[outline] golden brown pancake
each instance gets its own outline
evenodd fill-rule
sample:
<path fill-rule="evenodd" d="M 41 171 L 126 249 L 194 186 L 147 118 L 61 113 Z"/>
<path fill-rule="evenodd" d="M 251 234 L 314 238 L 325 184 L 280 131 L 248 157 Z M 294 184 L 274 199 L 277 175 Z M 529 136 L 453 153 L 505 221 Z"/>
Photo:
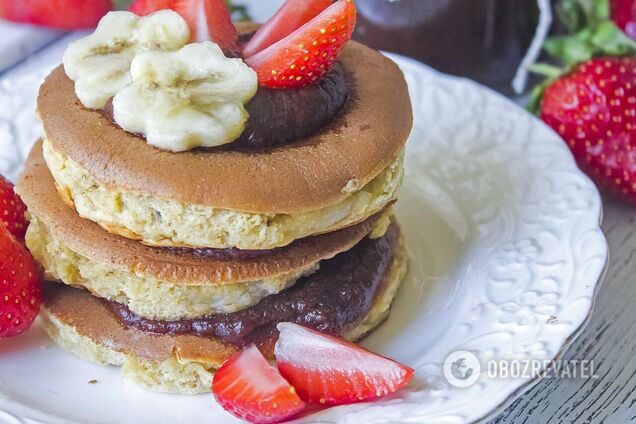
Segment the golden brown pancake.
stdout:
<path fill-rule="evenodd" d="M 84 287 L 99 296 L 124 304 L 140 316 L 161 319 L 174 319 L 235 312 L 258 303 L 261 299 L 291 286 L 301 277 L 315 272 L 322 261 L 351 248 L 372 231 L 379 236 L 386 227 L 380 223 L 389 219 L 374 216 L 359 224 L 334 232 L 298 240 L 285 247 L 267 251 L 247 251 L 206 249 L 200 250 L 151 247 L 107 232 L 93 222 L 81 217 L 58 196 L 53 179 L 42 157 L 41 143 L 37 143 L 31 152 L 16 188 L 29 208 L 31 220 L 26 236 L 26 243 L 32 254 L 45 270 L 47 277 L 72 285 Z"/>
<path fill-rule="evenodd" d="M 46 282 L 42 310 L 46 331 L 60 346 L 85 359 L 105 365 L 122 365 L 124 375 L 153 390 L 186 393 L 201 393 L 209 390 L 213 373 L 228 357 L 237 351 L 237 347 L 214 338 L 187 335 L 153 334 L 124 325 L 106 303 L 85 291 Z M 340 335 L 350 340 L 360 339 L 378 326 L 387 318 L 391 304 L 406 273 L 406 257 L 402 241 L 399 239 L 392 262 L 376 292 L 371 309 L 364 317 L 351 325 Z M 273 340 L 260 346 L 266 356 L 273 358 Z"/>
<path fill-rule="evenodd" d="M 144 139 L 120 129 L 100 112 L 84 108 L 75 95 L 73 83 L 59 66 L 43 83 L 38 99 L 38 109 L 48 141 L 54 149 L 66 155 L 106 187 L 184 203 L 252 213 L 293 214 L 314 210 L 338 203 L 350 195 L 350 187 L 362 187 L 383 171 L 401 152 L 412 127 L 412 111 L 405 80 L 397 65 L 379 53 L 351 40 L 338 59 L 351 77 L 354 92 L 344 110 L 328 128 L 300 142 L 260 151 L 195 151 L 174 153 L 157 149 L 147 144 Z"/>
<path fill-rule="evenodd" d="M 172 249 L 152 247 L 107 232 L 91 221 L 79 217 L 76 212 L 65 204 L 56 191 L 53 179 L 42 157 L 41 142 L 37 142 L 30 154 L 16 188 L 31 213 L 54 230 L 58 238 L 73 251 L 92 260 L 119 268 L 128 269 L 178 284 L 204 284 L 217 285 L 230 284 L 280 275 L 309 265 L 351 248 L 371 231 L 375 221 L 373 217 L 357 225 L 333 232 L 299 240 L 287 246 L 237 260 L 232 257 L 225 259 L 210 257 L 189 249 Z"/>

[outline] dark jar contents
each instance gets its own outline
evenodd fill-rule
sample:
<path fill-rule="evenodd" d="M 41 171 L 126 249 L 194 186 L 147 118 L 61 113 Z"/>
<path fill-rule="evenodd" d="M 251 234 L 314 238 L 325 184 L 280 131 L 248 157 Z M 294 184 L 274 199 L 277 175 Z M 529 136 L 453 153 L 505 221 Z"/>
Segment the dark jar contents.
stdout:
<path fill-rule="evenodd" d="M 354 38 L 377 49 L 399 53 L 419 60 L 443 72 L 468 77 L 502 91 L 507 91 L 517 69 L 530 44 L 538 22 L 539 12 L 535 0 L 356 0 L 359 16 Z"/>

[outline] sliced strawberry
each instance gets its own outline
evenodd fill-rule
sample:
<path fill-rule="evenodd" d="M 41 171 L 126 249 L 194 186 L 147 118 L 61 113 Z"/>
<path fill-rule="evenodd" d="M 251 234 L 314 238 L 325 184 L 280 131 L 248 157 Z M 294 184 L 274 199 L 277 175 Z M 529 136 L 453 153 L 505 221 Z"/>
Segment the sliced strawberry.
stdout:
<path fill-rule="evenodd" d="M 0 224 L 0 338 L 15 336 L 29 328 L 38 313 L 40 305 L 40 285 L 36 263 L 26 249 L 4 226 Z"/>
<path fill-rule="evenodd" d="M 414 371 L 410 368 L 389 359 L 370 352 L 348 341 L 291 323 L 280 323 L 278 327 L 280 334 L 275 350 L 279 371 L 296 389 L 301 398 L 309 403 L 334 405 L 373 400 L 392 393 L 404 387 L 412 377 Z"/>
<path fill-rule="evenodd" d="M 243 56 L 248 57 L 252 56 L 286 37 L 318 15 L 332 4 L 332 0 L 287 0 L 274 16 L 267 21 L 253 36 L 243 49 Z"/>
<path fill-rule="evenodd" d="M 13 185 L 7 180 L 4 177 L 0 176 L 0 225 L 4 225 L 7 230 L 13 235 L 20 240 L 23 240 L 27 227 L 27 222 L 25 217 L 26 207 L 19 197 L 14 191 Z"/>
<path fill-rule="evenodd" d="M 256 346 L 252 344 L 227 360 L 213 377 L 212 391 L 218 403 L 225 409 L 237 417 L 253 423 L 277 423 L 287 419 L 301 412 L 305 406 L 303 402 L 296 393 L 294 388 L 284 379 L 276 369 L 268 363 Z"/>
<path fill-rule="evenodd" d="M 238 33 L 232 22 L 230 10 L 225 0 L 204 0 L 204 6 L 205 16 L 208 28 L 210 39 L 221 47 L 224 52 L 229 52 L 234 56 L 238 56 L 240 51 Z"/>
<path fill-rule="evenodd" d="M 311 84 L 321 79 L 324 75 L 335 62 L 338 55 L 351 36 L 355 25 L 357 12 L 353 0 L 339 0 L 316 17 L 282 40 L 246 59 L 246 63 L 257 72 L 260 84 L 269 88 L 300 88 Z"/>
<path fill-rule="evenodd" d="M 211 40 L 220 46 L 224 52 L 229 52 L 234 56 L 238 54 L 239 50 L 238 33 L 231 20 L 231 13 L 225 0 L 135 0 L 130 9 L 134 13 L 140 16 L 144 16 L 162 9 L 170 9 L 180 14 L 188 24 L 190 28 L 192 41 L 197 41 L 200 30 L 199 25 L 205 22 Z M 200 17 L 201 12 L 205 15 Z"/>
<path fill-rule="evenodd" d="M 199 9 L 201 0 L 135 0 L 129 10 L 139 16 L 145 16 L 160 10 L 170 9 L 178 13 L 187 23 L 190 29 L 191 41 L 195 41 L 197 37 L 198 19 Z"/>
<path fill-rule="evenodd" d="M 95 27 L 101 18 L 113 8 L 111 0 L 0 0 L 0 18 L 15 22 L 32 24 L 63 29 L 82 29 Z"/>

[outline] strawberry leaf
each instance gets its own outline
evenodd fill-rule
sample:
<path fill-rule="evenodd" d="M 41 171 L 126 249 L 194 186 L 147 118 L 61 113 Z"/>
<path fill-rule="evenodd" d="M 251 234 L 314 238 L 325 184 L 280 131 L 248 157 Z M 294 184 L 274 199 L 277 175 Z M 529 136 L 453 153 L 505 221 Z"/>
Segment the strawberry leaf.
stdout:
<path fill-rule="evenodd" d="M 593 56 L 594 50 L 589 41 L 589 34 L 584 38 L 568 36 L 554 37 L 547 40 L 544 45 L 544 48 L 551 56 L 559 59 L 567 65 L 572 65 L 589 59 Z"/>
<path fill-rule="evenodd" d="M 610 18 L 610 7 L 609 0 L 563 0 L 559 7 L 559 15 L 562 21 L 573 35 L 554 37 L 546 41 L 544 48 L 551 56 L 570 66 L 598 56 L 623 56 L 636 54 L 636 42 L 626 35 Z"/>
<path fill-rule="evenodd" d="M 559 20 L 567 29 L 571 33 L 575 33 L 586 25 L 586 20 L 585 11 L 581 5 L 579 0 L 564 0 L 557 4 L 556 10 Z"/>
<path fill-rule="evenodd" d="M 623 56 L 636 54 L 636 42 L 629 37 L 611 21 L 605 21 L 598 26 L 596 30 L 591 36 L 589 41 L 594 46 L 603 54 L 613 56 Z"/>
<path fill-rule="evenodd" d="M 610 18 L 610 6 L 608 0 L 563 0 L 556 5 L 557 14 L 562 24 L 564 24 L 570 33 L 574 33 L 584 28 L 592 28 L 597 26 Z"/>
<path fill-rule="evenodd" d="M 581 0 L 586 14 L 587 21 L 587 25 L 594 27 L 601 23 L 610 19 L 610 6 L 608 0 Z"/>
<path fill-rule="evenodd" d="M 129 9 L 132 2 L 132 0 L 113 0 L 114 9 L 117 10 L 127 10 Z"/>
<path fill-rule="evenodd" d="M 540 110 L 540 106 L 541 100 L 546 89 L 564 73 L 564 69 L 551 65 L 542 63 L 538 63 L 531 66 L 529 69 L 533 73 L 545 76 L 546 78 L 542 83 L 535 86 L 530 94 L 529 100 L 526 106 L 527 110 L 533 113 L 538 113 Z"/>
<path fill-rule="evenodd" d="M 566 74 L 578 64 L 599 56 L 629 56 L 636 55 L 636 42 L 621 30 L 610 18 L 610 5 L 609 0 L 562 0 L 559 4 L 557 10 L 559 17 L 564 25 L 570 30 L 571 35 L 551 37 L 544 44 L 544 50 L 552 57 L 565 66 L 558 73 L 554 71 L 554 66 L 548 73 L 544 65 L 534 65 L 530 70 L 548 77 L 546 81 L 539 85 L 533 90 L 528 105 L 529 110 L 538 111 L 543 93 L 547 87 L 561 76 Z"/>

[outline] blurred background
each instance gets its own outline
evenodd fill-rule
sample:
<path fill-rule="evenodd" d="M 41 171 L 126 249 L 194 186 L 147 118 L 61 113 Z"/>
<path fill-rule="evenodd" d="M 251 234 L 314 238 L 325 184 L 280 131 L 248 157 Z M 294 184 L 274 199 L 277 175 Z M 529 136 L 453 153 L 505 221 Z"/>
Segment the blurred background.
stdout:
<path fill-rule="evenodd" d="M 376 48 L 395 52 L 415 58 L 443 72 L 468 77 L 502 91 L 508 91 L 516 71 L 528 49 L 536 31 L 539 21 L 539 9 L 535 0 L 401 0 L 397 1 L 383 0 L 358 0 L 359 18 L 355 38 Z"/>
<path fill-rule="evenodd" d="M 503 92 L 512 94 L 511 82 L 537 31 L 540 16 L 538 2 L 532 0 L 356 0 L 360 16 L 354 38 L 379 49 L 395 52 L 415 58 L 443 72 L 469 77 Z M 42 29 L 35 31 L 2 21 L 0 28 L 3 40 L 0 40 L 0 70 L 9 66 L 24 55 L 25 50 L 31 52 L 40 48 L 57 35 L 57 31 Z M 285 1 L 281 0 L 233 0 L 232 5 L 237 8 L 235 18 L 249 18 L 263 23 Z M 15 4 L 17 0 L 0 0 L 0 15 L 6 16 L 6 9 Z M 129 0 L 116 0 L 114 7 L 123 9 L 128 6 Z M 18 0 L 27 4 L 30 0 Z M 87 2 L 100 0 L 81 0 Z"/>

